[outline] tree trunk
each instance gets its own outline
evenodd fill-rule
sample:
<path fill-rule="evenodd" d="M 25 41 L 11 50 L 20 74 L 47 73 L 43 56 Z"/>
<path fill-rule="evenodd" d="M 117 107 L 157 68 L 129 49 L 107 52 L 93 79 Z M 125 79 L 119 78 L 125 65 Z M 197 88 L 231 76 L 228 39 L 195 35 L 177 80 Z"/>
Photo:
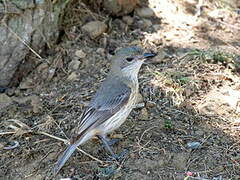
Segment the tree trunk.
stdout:
<path fill-rule="evenodd" d="M 33 64 L 41 59 L 38 54 L 40 54 L 43 47 L 53 42 L 57 39 L 58 35 L 58 21 L 61 13 L 65 6 L 67 2 L 66 0 L 59 0 L 54 3 L 50 0 L 26 0 L 22 1 L 16 0 L 7 0 L 3 1 L 0 1 L 0 18 L 1 22 L 0 27 L 0 88 L 5 88 L 11 85 L 13 80 L 13 77 L 20 65 L 26 60 L 28 63 Z M 37 56 L 36 58 L 32 58 L 28 62 L 27 56 L 30 52 Z M 32 71 L 29 68 L 25 71 Z"/>

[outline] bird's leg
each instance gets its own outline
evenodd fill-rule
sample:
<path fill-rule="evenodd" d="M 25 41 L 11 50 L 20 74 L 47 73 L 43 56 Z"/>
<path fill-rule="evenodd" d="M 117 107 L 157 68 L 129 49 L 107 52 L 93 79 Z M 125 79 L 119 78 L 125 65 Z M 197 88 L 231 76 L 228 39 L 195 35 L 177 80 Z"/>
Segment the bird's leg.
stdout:
<path fill-rule="evenodd" d="M 110 146 L 107 139 L 103 136 L 99 135 L 96 136 L 101 140 L 104 145 L 105 149 L 110 152 L 111 156 L 115 159 L 117 159 L 117 157 Z"/>
<path fill-rule="evenodd" d="M 113 152 L 111 147 L 110 146 L 114 144 L 119 140 L 117 139 L 115 139 L 108 141 L 106 137 L 105 136 L 97 135 L 97 136 L 102 142 L 106 150 L 110 152 L 113 159 L 114 158 L 116 160 L 118 160 L 124 157 L 127 152 L 127 151 L 126 149 L 118 155 L 117 155 Z"/>
<path fill-rule="evenodd" d="M 112 146 L 116 144 L 116 143 L 120 140 L 115 138 L 113 139 L 109 139 L 105 137 L 105 139 L 110 147 L 111 146 Z"/>

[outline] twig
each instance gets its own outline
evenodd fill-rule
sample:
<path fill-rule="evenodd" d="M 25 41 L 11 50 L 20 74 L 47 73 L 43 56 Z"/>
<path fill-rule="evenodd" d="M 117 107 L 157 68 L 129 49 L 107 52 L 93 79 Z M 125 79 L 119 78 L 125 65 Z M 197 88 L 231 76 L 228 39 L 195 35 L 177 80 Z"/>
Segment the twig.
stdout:
<path fill-rule="evenodd" d="M 102 164 L 104 164 L 104 162 L 100 160 L 89 154 L 79 148 L 77 148 L 77 150 L 88 156 L 93 159 Z"/>
<path fill-rule="evenodd" d="M 14 36 L 26 46 L 26 47 L 30 49 L 30 51 L 32 51 L 38 58 L 42 60 L 43 58 L 34 50 L 20 37 L 9 27 L 8 26 L 5 22 L 2 22 L 2 23 Z"/>
<path fill-rule="evenodd" d="M 39 134 L 44 135 L 57 140 L 64 142 L 65 144 L 69 144 L 69 141 L 65 139 L 58 137 L 42 131 L 38 131 L 35 133 Z M 79 148 L 77 148 L 77 150 L 89 157 L 94 160 L 102 164 L 104 164 L 104 162 L 89 154 Z M 14 134 L 17 132 L 3 132 L 1 133 L 0 134 L 1 135 Z M 31 132 L 33 132 L 32 130 Z"/>
<path fill-rule="evenodd" d="M 146 150 L 150 148 L 144 148 L 152 141 L 150 140 L 143 145 L 141 145 L 141 141 L 143 140 L 143 136 L 149 131 L 154 128 L 158 126 L 154 126 L 152 127 L 151 127 L 144 131 L 140 137 L 137 142 L 137 146 L 139 149 L 138 150 L 139 156 L 140 154 L 142 151 L 142 150 Z"/>
<path fill-rule="evenodd" d="M 0 132 L 0 136 L 3 135 L 15 134 L 17 132 Z"/>
<path fill-rule="evenodd" d="M 151 127 L 145 130 L 142 134 L 139 140 L 139 145 L 141 141 L 142 141 L 143 137 L 147 132 L 156 127 L 158 126 L 154 126 L 152 127 Z"/>
<path fill-rule="evenodd" d="M 70 144 L 68 143 L 70 142 L 65 139 L 60 138 L 53 135 L 49 134 L 45 132 L 40 131 L 40 132 L 37 133 L 50 137 L 54 139 L 56 139 L 65 143 L 66 144 Z M 100 163 L 103 164 L 104 162 L 89 154 L 79 148 L 77 148 L 77 150 L 91 158 Z"/>
<path fill-rule="evenodd" d="M 63 143 L 68 144 L 68 141 L 65 139 L 60 138 L 56 136 L 52 135 L 42 131 L 39 131 L 36 133 L 41 134 L 47 136 L 60 141 L 65 142 Z"/>

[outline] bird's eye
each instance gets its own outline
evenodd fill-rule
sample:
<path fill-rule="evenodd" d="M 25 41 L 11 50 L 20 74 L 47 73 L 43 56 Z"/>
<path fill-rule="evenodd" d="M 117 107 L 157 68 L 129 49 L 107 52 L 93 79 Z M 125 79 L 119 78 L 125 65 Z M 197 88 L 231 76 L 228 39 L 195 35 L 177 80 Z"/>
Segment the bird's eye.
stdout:
<path fill-rule="evenodd" d="M 127 57 L 126 60 L 127 62 L 131 62 L 135 59 L 132 57 Z"/>

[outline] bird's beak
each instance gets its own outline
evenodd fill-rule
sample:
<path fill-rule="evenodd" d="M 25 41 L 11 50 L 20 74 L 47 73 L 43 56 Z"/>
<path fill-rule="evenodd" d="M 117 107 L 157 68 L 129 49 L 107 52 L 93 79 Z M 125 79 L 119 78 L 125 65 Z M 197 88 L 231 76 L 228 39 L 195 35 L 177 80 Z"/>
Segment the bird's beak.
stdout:
<path fill-rule="evenodd" d="M 144 53 L 143 56 L 144 60 L 145 59 L 151 58 L 156 56 L 156 54 L 154 53 Z"/>
<path fill-rule="evenodd" d="M 148 60 L 156 56 L 158 54 L 154 53 L 145 53 L 141 56 L 143 57 L 141 58 L 144 62 L 144 64 L 148 64 L 150 62 Z M 148 61 L 145 61 L 146 60 Z"/>

